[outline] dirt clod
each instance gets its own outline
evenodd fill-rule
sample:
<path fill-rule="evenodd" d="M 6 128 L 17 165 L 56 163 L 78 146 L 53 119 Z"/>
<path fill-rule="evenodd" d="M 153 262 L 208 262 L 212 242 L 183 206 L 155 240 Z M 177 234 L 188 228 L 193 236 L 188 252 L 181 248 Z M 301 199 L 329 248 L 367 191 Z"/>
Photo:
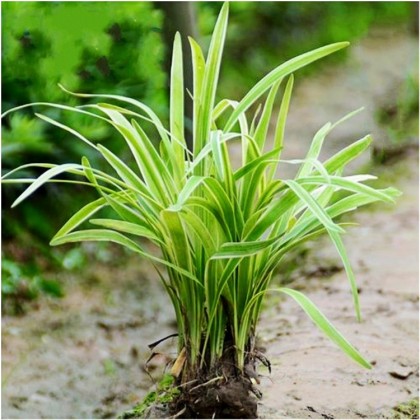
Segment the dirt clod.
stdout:
<path fill-rule="evenodd" d="M 186 408 L 182 418 L 239 418 L 248 419 L 257 417 L 257 400 L 250 392 L 250 386 L 247 380 L 243 378 L 239 378 L 230 382 L 218 384 L 210 387 L 204 387 L 188 393 L 182 400 L 178 402 L 178 408 L 182 403 Z"/>
<path fill-rule="evenodd" d="M 414 372 L 412 369 L 408 368 L 401 368 L 401 369 L 390 371 L 389 373 L 392 377 L 403 380 L 407 379 L 408 377 L 414 373 Z"/>

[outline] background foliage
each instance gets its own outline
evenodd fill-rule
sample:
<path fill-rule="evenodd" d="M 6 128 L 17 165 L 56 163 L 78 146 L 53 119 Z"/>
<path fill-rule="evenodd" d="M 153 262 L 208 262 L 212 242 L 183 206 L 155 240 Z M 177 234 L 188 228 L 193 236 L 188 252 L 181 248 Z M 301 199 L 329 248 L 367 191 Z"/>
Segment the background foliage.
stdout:
<path fill-rule="evenodd" d="M 414 25 L 414 4 L 406 2 L 244 2 L 231 2 L 230 21 L 225 55 L 228 59 L 225 65 L 221 89 L 228 96 L 242 95 L 252 83 L 278 64 L 301 53 L 332 42 L 348 41 L 353 42 L 366 35 L 373 26 L 397 26 L 404 23 Z M 203 33 L 208 34 L 214 23 L 222 2 L 200 2 L 200 24 Z M 313 71 L 330 62 L 346 56 L 341 54 L 302 70 L 304 72 Z"/>
<path fill-rule="evenodd" d="M 58 88 L 58 82 L 74 91 L 120 94 L 135 97 L 149 104 L 164 115 L 166 111 L 165 76 L 161 65 L 163 50 L 160 34 L 162 17 L 149 2 L 123 3 L 45 2 L 10 2 L 2 4 L 3 42 L 2 64 L 3 68 L 3 87 L 2 110 L 31 102 L 55 102 L 71 104 L 81 103 L 79 99 L 67 95 Z M 33 115 L 33 108 L 8 116 L 3 127 L 2 158 L 4 171 L 26 162 L 44 161 L 59 162 L 74 160 L 83 153 L 94 161 L 96 157 L 90 151 L 68 137 L 65 132 L 51 128 Z M 34 204 L 29 204 L 18 209 L 19 217 L 27 221 L 25 229 L 29 228 L 35 235 L 45 239 L 51 237 L 56 225 L 50 222 L 52 217 L 61 220 L 59 208 L 73 206 L 74 198 L 61 193 L 59 206 L 55 205 L 58 192 L 53 188 Z M 84 134 L 93 141 L 104 141 L 118 153 L 124 155 L 125 151 L 119 139 L 112 136 L 108 126 L 74 114 L 43 108 L 47 115 L 71 126 L 81 127 Z M 4 235 L 9 236 L 19 233 L 20 228 L 6 212 L 5 217 L 10 222 L 4 224 Z M 5 209 L 10 204 L 9 193 L 16 195 L 8 188 L 4 200 Z"/>

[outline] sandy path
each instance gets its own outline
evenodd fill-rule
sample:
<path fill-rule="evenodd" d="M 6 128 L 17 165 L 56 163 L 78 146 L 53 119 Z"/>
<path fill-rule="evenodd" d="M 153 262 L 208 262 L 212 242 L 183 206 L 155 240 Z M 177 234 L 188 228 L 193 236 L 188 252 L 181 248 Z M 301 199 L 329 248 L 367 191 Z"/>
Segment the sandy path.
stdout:
<path fill-rule="evenodd" d="M 175 331 L 173 311 L 157 280 L 152 267 L 146 262 L 133 257 L 127 259 L 126 264 L 114 267 L 94 264 L 81 277 L 79 273 L 65 274 L 66 297 L 56 302 L 42 301 L 39 310 L 33 310 L 23 317 L 2 317 L 2 418 L 113 418 L 123 411 L 130 408 L 145 395 L 152 383 L 144 371 L 144 363 L 150 355 L 147 345 Z"/>
<path fill-rule="evenodd" d="M 417 390 L 418 295 L 417 230 L 417 181 L 416 172 L 417 162 L 415 156 L 398 182 L 405 194 L 395 211 L 382 207 L 379 211 L 362 213 L 356 216 L 362 227 L 350 230 L 346 242 L 360 284 L 364 323 L 357 324 L 353 315 L 347 282 L 340 271 L 328 280 L 317 278 L 318 268 L 336 266 L 335 253 L 327 243 L 313 252 L 295 277 L 308 294 L 353 343 L 377 366 L 371 372 L 362 371 L 319 334 L 293 302 L 273 300 L 264 315 L 260 333 L 267 346 L 267 354 L 273 362 L 272 379 L 262 379 L 266 415 L 277 417 L 384 417 L 392 405 L 410 398 Z M 148 263 L 132 258 L 124 265 L 104 267 L 99 264 L 91 266 L 81 280 L 78 273 L 63 274 L 67 285 L 65 298 L 57 302 L 42 301 L 39 308 L 20 318 L 2 317 L 2 418 L 110 418 L 130 407 L 144 396 L 152 383 L 141 367 L 149 354 L 146 345 L 174 331 L 172 311 Z M 387 38 L 372 38 L 355 46 L 352 60 L 341 70 L 323 73 L 298 85 L 292 106 L 285 157 L 302 157 L 312 134 L 328 120 L 334 121 L 349 111 L 365 104 L 367 111 L 337 130 L 327 143 L 327 154 L 370 131 L 380 135 L 381 131 L 374 123 L 373 112 L 380 102 L 395 99 L 395 90 L 415 59 L 416 42 L 403 34 Z M 410 376 L 404 380 L 390 376 L 391 371 Z"/>

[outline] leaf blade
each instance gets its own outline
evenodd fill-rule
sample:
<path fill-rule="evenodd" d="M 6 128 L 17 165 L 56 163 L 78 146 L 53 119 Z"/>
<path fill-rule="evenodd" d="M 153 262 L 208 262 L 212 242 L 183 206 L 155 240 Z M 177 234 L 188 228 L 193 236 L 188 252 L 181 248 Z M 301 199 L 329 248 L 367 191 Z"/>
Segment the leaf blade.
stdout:
<path fill-rule="evenodd" d="M 279 291 L 288 295 L 294 299 L 301 307 L 320 330 L 324 332 L 327 336 L 332 341 L 352 359 L 362 366 L 368 369 L 372 368 L 371 364 L 361 355 L 357 349 L 348 342 L 328 320 L 322 313 L 313 303 L 313 302 L 302 293 L 293 289 L 285 288 L 279 289 Z"/>
<path fill-rule="evenodd" d="M 328 45 L 303 54 L 288 61 L 280 65 L 269 73 L 254 86 L 242 100 L 237 108 L 232 113 L 224 128 L 225 132 L 230 131 L 240 114 L 245 111 L 268 89 L 281 78 L 286 76 L 307 65 L 313 62 L 348 46 L 349 42 L 340 42 Z"/>

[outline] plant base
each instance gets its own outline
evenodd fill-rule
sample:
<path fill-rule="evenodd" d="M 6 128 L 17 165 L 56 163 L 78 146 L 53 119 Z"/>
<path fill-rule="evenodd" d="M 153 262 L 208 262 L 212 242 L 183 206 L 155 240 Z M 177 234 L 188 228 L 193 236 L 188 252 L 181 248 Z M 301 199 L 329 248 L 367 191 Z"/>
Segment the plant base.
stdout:
<path fill-rule="evenodd" d="M 241 418 L 246 419 L 253 418 L 257 418 L 257 399 L 252 393 L 252 385 L 247 377 L 238 377 L 228 381 L 222 380 L 219 382 L 206 381 L 182 393 L 170 407 L 172 415 L 177 415 L 181 418 Z"/>
<path fill-rule="evenodd" d="M 207 387 L 204 383 L 202 387 L 183 393 L 171 407 L 171 414 L 175 415 L 179 413 L 179 418 L 211 418 L 252 419 L 257 418 L 257 399 L 251 394 L 249 380 L 245 378 L 237 378 L 229 382 L 222 382 L 218 384 L 211 383 Z"/>

